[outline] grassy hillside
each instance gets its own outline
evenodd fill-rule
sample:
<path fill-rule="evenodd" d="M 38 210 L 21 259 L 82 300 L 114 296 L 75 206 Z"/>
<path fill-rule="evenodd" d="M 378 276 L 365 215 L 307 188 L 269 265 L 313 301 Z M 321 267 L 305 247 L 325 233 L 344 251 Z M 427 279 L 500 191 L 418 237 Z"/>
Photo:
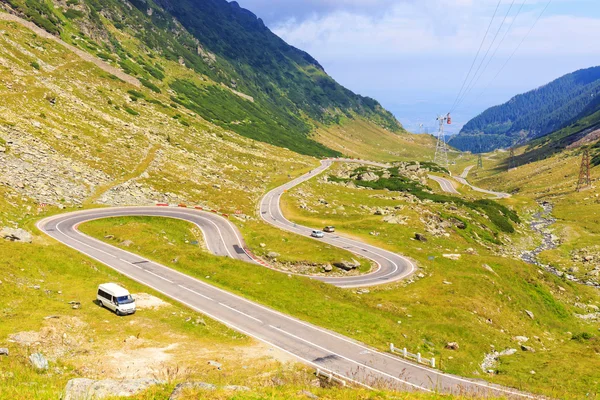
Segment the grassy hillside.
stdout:
<path fill-rule="evenodd" d="M 363 120 L 346 118 L 334 125 L 318 125 L 312 137 L 317 141 L 330 148 L 335 150 L 348 157 L 370 160 L 393 161 L 404 160 L 408 161 L 417 160 L 427 160 L 433 158 L 435 151 L 435 139 L 430 135 L 396 134 L 372 123 Z"/>
<path fill-rule="evenodd" d="M 365 342 L 383 350 L 392 342 L 440 359 L 444 371 L 487 380 L 559 398 L 579 399 L 597 385 L 598 375 L 581 360 L 598 352 L 596 328 L 575 318 L 576 302 L 598 303 L 600 299 L 594 290 L 566 282 L 499 253 L 503 247 L 486 240 L 480 231 L 489 229 L 485 218 L 475 213 L 471 216 L 446 205 L 415 204 L 391 198 L 398 195 L 388 191 L 351 189 L 316 180 L 305 184 L 289 193 L 284 199 L 284 212 L 294 221 L 312 226 L 332 224 L 342 233 L 390 250 L 401 252 L 416 260 L 421 270 L 409 283 L 398 283 L 370 289 L 369 293 L 358 294 L 355 290 L 344 290 L 300 277 L 292 277 L 260 267 L 211 257 L 183 244 L 194 233 L 185 222 L 143 218 L 95 221 L 81 227 L 87 233 L 118 246 L 122 240 L 128 239 L 136 243 L 134 251 L 205 280 L 246 297 Z M 449 236 L 425 233 L 428 243 L 411 240 L 416 232 L 425 232 L 421 218 L 429 215 L 447 220 L 452 216 L 468 222 L 466 231 L 453 227 L 445 228 Z M 519 349 L 515 355 L 500 358 L 493 374 L 484 373 L 479 366 L 488 352 L 508 348 Z M 399 204 L 403 206 L 401 215 L 407 218 L 406 224 L 389 224 L 364 209 L 393 208 Z M 522 226 L 515 235 L 501 237 L 504 242 L 513 241 L 517 248 L 535 245 Z M 522 351 L 515 336 L 526 336 L 536 352 Z M 156 240 L 163 232 L 175 239 L 176 247 Z M 308 203 L 309 209 L 299 207 L 301 202 L 317 194 L 325 200 Z M 594 339 L 579 341 L 571 338 L 583 331 Z M 460 343 L 459 351 L 444 349 L 451 340 Z M 460 260 L 452 260 L 442 256 L 447 253 L 460 254 Z M 528 317 L 524 310 L 532 310 L 535 320 Z M 116 239 L 103 239 L 112 234 Z M 175 253 L 178 263 L 172 262 Z"/>
<path fill-rule="evenodd" d="M 59 36 L 66 42 L 97 57 L 135 77 L 153 93 L 166 93 L 165 105 L 176 104 L 223 128 L 254 139 L 291 149 L 299 153 L 317 156 L 330 156 L 340 154 L 309 138 L 313 123 L 336 124 L 343 118 L 366 119 L 393 132 L 404 132 L 395 118 L 372 99 L 359 96 L 337 84 L 311 56 L 288 45 L 270 31 L 251 13 L 223 0 L 204 1 L 202 6 L 193 2 L 178 2 L 175 8 L 167 1 L 157 3 L 137 1 L 126 3 L 114 0 L 78 0 L 65 3 L 36 0 L 3 0 L 0 5 L 21 15 L 50 32 Z"/>

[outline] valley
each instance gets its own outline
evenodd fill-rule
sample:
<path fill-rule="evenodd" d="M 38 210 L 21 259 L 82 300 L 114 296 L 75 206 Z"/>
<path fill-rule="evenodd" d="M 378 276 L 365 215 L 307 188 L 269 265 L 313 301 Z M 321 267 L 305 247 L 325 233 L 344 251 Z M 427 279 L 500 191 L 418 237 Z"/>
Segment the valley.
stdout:
<path fill-rule="evenodd" d="M 450 144 L 464 150 L 483 151 L 481 168 L 476 153 L 450 148 L 448 165 L 435 165 L 436 136 L 410 133 L 378 101 L 352 92 L 335 81 L 313 57 L 281 40 L 254 14 L 226 0 L 181 1 L 51 0 L 0 0 L 0 294 L 0 399 L 87 399 L 91 397 L 147 399 L 213 399 L 312 398 L 336 399 L 597 398 L 600 394 L 600 291 L 600 227 L 598 118 L 596 69 L 579 71 L 540 90 L 516 97 L 527 114 L 515 119 L 513 103 L 493 109 L 472 122 Z M 121 318 L 94 302 L 99 283 L 115 282 L 131 290 L 139 311 Z M 584 150 L 589 150 L 591 186 L 576 190 Z M 557 111 L 551 119 L 540 118 L 537 95 Z M 403 348 L 427 360 L 428 365 L 401 356 Z M 472 147 L 483 137 L 490 139 L 479 150 Z M 334 226 L 320 238 L 311 234 Z"/>

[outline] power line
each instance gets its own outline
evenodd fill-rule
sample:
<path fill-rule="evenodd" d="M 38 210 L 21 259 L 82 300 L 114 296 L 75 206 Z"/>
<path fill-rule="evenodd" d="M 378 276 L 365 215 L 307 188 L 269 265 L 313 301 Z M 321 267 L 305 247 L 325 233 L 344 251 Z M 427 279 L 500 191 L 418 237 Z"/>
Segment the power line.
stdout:
<path fill-rule="evenodd" d="M 467 89 L 459 101 L 455 108 L 459 106 L 466 99 L 469 94 L 479 81 L 481 77 L 485 72 L 494 56 L 493 54 L 486 65 L 482 71 L 481 68 L 486 59 L 494 45 L 513 7 L 516 1 L 517 0 L 513 0 L 504 17 L 495 35 L 479 65 L 468 86 L 467 85 Z M 481 69 L 481 74 L 478 74 Z"/>
<path fill-rule="evenodd" d="M 488 84 L 481 92 L 477 97 L 475 101 L 480 98 L 483 94 L 498 77 L 503 71 L 514 56 L 518 51 L 522 45 L 529 36 L 533 30 L 552 2 L 552 0 L 549 0 L 548 2 L 531 27 L 527 33 L 520 42 L 496 74 Z"/>
<path fill-rule="evenodd" d="M 467 75 L 452 106 L 451 109 L 453 109 L 458 101 L 469 78 L 481 51 L 490 30 L 499 8 L 502 0 L 499 0 L 491 20 L 488 26 L 485 34 L 482 40 L 478 50 L 474 59 Z"/>

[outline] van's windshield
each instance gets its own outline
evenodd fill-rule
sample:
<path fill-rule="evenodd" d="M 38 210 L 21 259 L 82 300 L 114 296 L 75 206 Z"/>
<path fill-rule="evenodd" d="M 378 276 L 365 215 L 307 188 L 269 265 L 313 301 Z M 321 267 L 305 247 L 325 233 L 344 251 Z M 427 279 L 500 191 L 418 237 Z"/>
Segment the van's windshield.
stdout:
<path fill-rule="evenodd" d="M 131 295 L 127 295 L 127 296 L 116 297 L 116 300 L 118 304 L 129 304 L 134 302 L 134 300 Z"/>

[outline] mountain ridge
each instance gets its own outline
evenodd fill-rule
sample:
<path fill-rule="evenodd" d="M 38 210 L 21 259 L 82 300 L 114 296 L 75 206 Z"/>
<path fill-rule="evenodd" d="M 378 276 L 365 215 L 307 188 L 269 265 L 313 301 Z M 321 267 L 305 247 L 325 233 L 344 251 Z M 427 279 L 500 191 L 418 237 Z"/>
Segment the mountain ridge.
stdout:
<path fill-rule="evenodd" d="M 597 111 L 600 107 L 600 66 L 579 70 L 556 79 L 549 83 L 525 93 L 515 96 L 505 103 L 488 109 L 465 124 L 459 134 L 451 139 L 451 144 L 459 149 L 477 152 L 484 152 L 520 145 L 532 140 L 548 135 L 569 125 Z"/>
<path fill-rule="evenodd" d="M 310 136 L 316 123 L 335 124 L 346 118 L 366 119 L 394 133 L 404 133 L 401 123 L 375 100 L 358 95 L 338 84 L 311 55 L 288 44 L 271 32 L 257 16 L 236 4 L 221 0 L 184 0 L 175 5 L 167 0 L 122 2 L 115 0 L 77 0 L 46 2 L 35 0 L 1 0 L 0 7 L 22 16 L 52 34 L 124 71 L 155 92 L 169 91 L 174 102 L 187 108 L 219 126 L 247 137 L 294 150 L 301 154 L 317 156 L 332 156 L 341 154 L 313 140 Z M 181 73 L 165 68 L 165 61 L 175 62 L 198 75 L 183 77 Z M 124 44 L 133 40 L 140 41 L 135 51 Z M 247 104 L 250 97 L 255 104 Z"/>

